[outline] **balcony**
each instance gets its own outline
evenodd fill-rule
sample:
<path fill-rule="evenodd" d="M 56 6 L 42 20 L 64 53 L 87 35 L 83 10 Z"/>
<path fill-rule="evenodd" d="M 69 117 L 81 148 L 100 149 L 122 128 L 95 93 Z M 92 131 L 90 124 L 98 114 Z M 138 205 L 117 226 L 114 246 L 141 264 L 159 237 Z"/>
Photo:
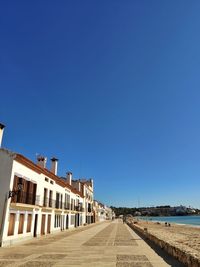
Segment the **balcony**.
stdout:
<path fill-rule="evenodd" d="M 75 207 L 71 202 L 70 206 L 70 210 L 75 211 Z"/>
<path fill-rule="evenodd" d="M 84 208 L 81 206 L 75 206 L 75 210 L 77 211 L 84 212 Z"/>
<path fill-rule="evenodd" d="M 43 198 L 42 206 L 45 207 L 49 208 L 53 208 L 67 210 L 77 211 L 84 212 L 84 208 L 81 206 L 75 206 L 71 203 L 64 203 L 60 201 L 51 199 L 44 197 L 46 198 Z"/>
<path fill-rule="evenodd" d="M 61 209 L 65 208 L 64 207 L 64 203 L 63 203 L 60 201 L 56 200 L 52 200 L 52 208 Z"/>
<path fill-rule="evenodd" d="M 70 210 L 70 203 L 64 203 L 64 209 L 66 210 Z"/>
<path fill-rule="evenodd" d="M 36 196 L 35 194 L 30 194 L 26 192 L 19 192 L 19 193 L 12 197 L 11 199 L 11 203 L 20 203 L 32 205 L 39 205 L 40 196 Z"/>
<path fill-rule="evenodd" d="M 54 203 L 55 201 L 51 199 L 44 197 L 43 200 L 42 206 L 45 207 L 50 207 L 52 208 L 56 205 Z"/>

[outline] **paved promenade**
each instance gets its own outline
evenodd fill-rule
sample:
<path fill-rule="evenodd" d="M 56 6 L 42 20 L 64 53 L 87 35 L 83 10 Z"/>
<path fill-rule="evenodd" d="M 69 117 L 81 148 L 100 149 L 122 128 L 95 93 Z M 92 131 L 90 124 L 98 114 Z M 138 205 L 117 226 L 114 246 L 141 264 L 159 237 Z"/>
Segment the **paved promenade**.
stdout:
<path fill-rule="evenodd" d="M 45 267 L 52 267 L 50 266 L 61 267 L 68 266 L 103 267 L 164 267 L 166 266 L 181 267 L 183 266 L 168 256 L 161 257 L 125 224 L 117 220 L 113 222 L 105 222 L 76 229 L 32 240 L 22 244 L 7 248 L 0 248 L 0 267 L 13 267 L 17 266 L 24 267 L 36 267 L 40 266 Z"/>

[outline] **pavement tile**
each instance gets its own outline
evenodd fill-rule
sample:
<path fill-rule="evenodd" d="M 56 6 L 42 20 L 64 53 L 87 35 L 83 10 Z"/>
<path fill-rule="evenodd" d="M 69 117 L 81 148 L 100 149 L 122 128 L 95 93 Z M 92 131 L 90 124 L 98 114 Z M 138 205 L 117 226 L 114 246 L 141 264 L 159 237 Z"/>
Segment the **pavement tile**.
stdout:
<path fill-rule="evenodd" d="M 85 227 L 78 228 L 74 230 L 69 230 L 56 234 L 32 240 L 23 244 L 14 246 L 9 248 L 0 248 L 0 267 L 52 267 L 75 266 L 88 267 L 164 267 L 170 266 L 177 267 L 184 267 L 173 261 L 173 265 L 170 264 L 170 258 L 166 261 L 161 257 L 135 233 L 126 225 L 117 220 L 112 222 L 107 222 L 95 224 Z"/>

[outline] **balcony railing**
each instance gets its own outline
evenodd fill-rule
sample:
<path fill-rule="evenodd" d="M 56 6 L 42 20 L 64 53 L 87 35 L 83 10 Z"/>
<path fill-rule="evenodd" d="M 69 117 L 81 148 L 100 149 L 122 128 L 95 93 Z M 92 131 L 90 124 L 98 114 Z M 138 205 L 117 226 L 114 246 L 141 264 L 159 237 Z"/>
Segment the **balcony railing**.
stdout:
<path fill-rule="evenodd" d="M 51 199 L 52 198 L 48 198 L 44 197 L 41 202 L 39 194 L 38 196 L 24 192 L 19 192 L 19 193 L 12 197 L 11 200 L 12 203 L 20 203 L 34 205 L 39 205 L 45 207 L 60 209 L 61 209 L 84 212 L 84 208 L 81 206 L 75 206 L 71 203 L 64 203 L 60 201 Z"/>
<path fill-rule="evenodd" d="M 75 210 L 78 211 L 83 212 L 84 210 L 85 209 L 81 206 L 75 206 Z"/>
<path fill-rule="evenodd" d="M 34 205 L 39 205 L 45 207 L 52 208 L 69 210 L 76 211 L 84 212 L 84 208 L 81 206 L 76 206 L 71 203 L 66 203 L 56 200 L 52 200 L 54 199 L 43 197 L 45 198 L 41 199 L 43 201 L 40 201 L 40 197 L 38 194 L 37 196 L 26 192 L 19 192 L 19 193 L 11 198 L 11 202 L 14 203 L 20 203 Z M 89 212 L 89 209 L 88 210 Z"/>
<path fill-rule="evenodd" d="M 76 210 L 74 205 L 70 203 L 65 203 L 60 201 L 47 198 L 43 198 L 43 201 L 42 206 L 45 207 L 49 207 L 58 209 L 71 210 Z"/>
<path fill-rule="evenodd" d="M 11 199 L 11 203 L 20 203 L 34 205 L 39 205 L 40 197 L 41 196 L 37 196 L 34 194 L 30 194 L 26 192 L 19 192 L 19 193 L 12 197 Z"/>
<path fill-rule="evenodd" d="M 70 203 L 64 203 L 64 209 L 66 210 L 70 210 Z"/>
<path fill-rule="evenodd" d="M 54 205 L 54 200 L 44 197 L 43 200 L 42 206 L 45 207 L 52 207 L 53 209 Z"/>

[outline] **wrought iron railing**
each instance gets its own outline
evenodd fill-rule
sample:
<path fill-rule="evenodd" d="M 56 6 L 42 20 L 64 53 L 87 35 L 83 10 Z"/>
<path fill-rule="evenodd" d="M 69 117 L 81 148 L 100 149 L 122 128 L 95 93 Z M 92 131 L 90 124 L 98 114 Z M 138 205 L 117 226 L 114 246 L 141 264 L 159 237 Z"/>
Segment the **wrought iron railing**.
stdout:
<path fill-rule="evenodd" d="M 75 210 L 78 211 L 83 212 L 84 210 L 85 209 L 81 206 L 75 206 Z"/>
<path fill-rule="evenodd" d="M 76 206 L 71 203 L 65 203 L 60 201 L 45 197 L 41 199 L 39 195 L 36 195 L 30 194 L 26 192 L 19 192 L 19 193 L 15 195 L 11 198 L 11 202 L 14 203 L 22 203 L 27 204 L 40 206 L 50 208 L 62 209 L 76 211 L 84 212 L 84 208 L 80 205 Z M 89 212 L 89 209 L 88 210 Z"/>
<path fill-rule="evenodd" d="M 70 203 L 64 203 L 64 209 L 66 210 L 70 210 Z"/>
<path fill-rule="evenodd" d="M 38 196 L 34 194 L 32 194 L 25 192 L 19 191 L 18 193 L 11 198 L 11 202 L 14 203 L 20 203 L 34 205 L 39 205 L 40 198 L 39 194 Z"/>

